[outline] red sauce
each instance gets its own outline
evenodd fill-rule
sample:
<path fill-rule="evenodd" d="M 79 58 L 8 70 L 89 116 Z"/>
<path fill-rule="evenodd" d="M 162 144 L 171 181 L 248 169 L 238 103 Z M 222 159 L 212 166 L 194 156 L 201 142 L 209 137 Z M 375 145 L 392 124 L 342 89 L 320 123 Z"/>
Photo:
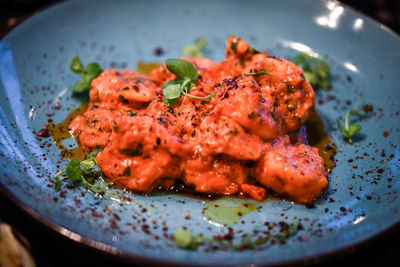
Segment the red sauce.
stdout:
<path fill-rule="evenodd" d="M 190 91 L 191 95 L 202 97 L 213 94 L 213 98 L 209 101 L 181 97 L 175 105 L 169 107 L 164 104 L 162 84 L 177 77 L 163 65 L 154 69 L 149 76 L 129 70 L 106 70 L 97 78 L 93 80 L 89 103 L 85 113 L 75 116 L 68 128 L 73 131 L 82 149 L 86 152 L 99 147 L 105 148 L 97 156 L 99 167 L 115 184 L 137 192 L 148 193 L 157 188 L 169 188 L 178 181 L 193 188 L 196 192 L 220 195 L 245 195 L 256 200 L 263 200 L 266 195 L 266 188 L 297 202 L 310 203 L 320 196 L 328 183 L 323 159 L 316 148 L 308 145 L 306 135 L 301 128 L 313 112 L 315 99 L 314 91 L 304 78 L 302 70 L 289 61 L 280 58 L 270 57 L 265 53 L 255 53 L 244 40 L 230 36 L 227 41 L 226 59 L 218 64 L 206 58 L 186 59 L 194 65 L 200 77 Z M 261 75 L 246 75 L 264 70 L 268 72 Z"/>

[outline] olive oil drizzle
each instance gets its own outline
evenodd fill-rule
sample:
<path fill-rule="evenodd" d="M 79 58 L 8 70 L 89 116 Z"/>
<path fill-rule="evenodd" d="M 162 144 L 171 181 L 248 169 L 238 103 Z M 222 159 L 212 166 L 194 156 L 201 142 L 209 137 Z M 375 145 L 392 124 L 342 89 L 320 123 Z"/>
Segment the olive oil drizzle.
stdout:
<path fill-rule="evenodd" d="M 226 203 L 225 199 L 221 199 L 219 200 L 213 201 L 209 203 L 206 208 L 204 208 L 202 213 L 205 218 L 209 221 L 217 224 L 225 226 L 229 226 L 235 224 L 244 216 L 258 209 L 258 207 L 252 203 L 247 202 L 233 207 L 231 203 Z"/>
<path fill-rule="evenodd" d="M 137 65 L 137 69 L 136 71 L 141 74 L 143 74 L 149 76 L 152 70 L 160 66 L 163 63 L 155 62 L 146 62 L 146 63 L 142 61 L 138 61 Z"/>
<path fill-rule="evenodd" d="M 65 140 L 73 137 L 69 131 L 68 127 L 72 120 L 78 115 L 82 115 L 86 111 L 88 106 L 88 102 L 83 102 L 80 106 L 75 109 L 61 122 L 57 124 L 50 122 L 48 124 L 48 128 L 49 132 L 53 139 L 56 145 L 61 152 L 62 156 L 69 159 L 76 158 L 82 160 L 84 154 L 82 148 L 78 146 L 72 149 L 66 147 L 61 143 Z"/>
<path fill-rule="evenodd" d="M 337 152 L 337 147 L 333 140 L 326 131 L 325 126 L 322 120 L 316 112 L 313 112 L 307 119 L 306 123 L 305 123 L 307 135 L 308 145 L 318 148 L 319 154 L 324 160 L 324 165 L 328 173 L 331 173 L 336 166 L 334 158 Z"/>

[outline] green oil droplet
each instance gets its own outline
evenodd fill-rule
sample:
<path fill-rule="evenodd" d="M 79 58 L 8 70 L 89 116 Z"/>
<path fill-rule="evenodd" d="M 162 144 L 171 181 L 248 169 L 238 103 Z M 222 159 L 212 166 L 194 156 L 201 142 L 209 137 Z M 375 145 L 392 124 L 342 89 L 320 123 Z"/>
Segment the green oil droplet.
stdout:
<path fill-rule="evenodd" d="M 224 205 L 225 203 L 218 200 L 212 202 L 203 210 L 203 214 L 206 218 L 208 220 L 215 223 L 228 226 L 235 224 L 239 221 L 240 218 L 258 209 L 256 205 L 247 202 L 239 205 L 240 206 Z"/>

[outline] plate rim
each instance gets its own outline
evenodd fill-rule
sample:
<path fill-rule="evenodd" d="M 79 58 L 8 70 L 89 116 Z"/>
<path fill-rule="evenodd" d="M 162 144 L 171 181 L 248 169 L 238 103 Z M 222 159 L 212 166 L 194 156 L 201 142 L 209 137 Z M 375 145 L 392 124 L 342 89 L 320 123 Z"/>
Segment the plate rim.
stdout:
<path fill-rule="evenodd" d="M 173 266 L 215 266 L 212 264 L 181 263 L 177 261 L 151 259 L 137 254 L 128 253 L 114 246 L 109 245 L 102 242 L 91 239 L 57 224 L 48 219 L 33 209 L 27 206 L 16 196 L 12 194 L 0 180 L 0 193 L 9 200 L 22 212 L 44 228 L 61 237 L 71 241 L 78 246 L 83 246 L 95 252 L 110 256 L 116 260 L 131 263 L 144 264 L 152 266 Z M 299 259 L 289 260 L 284 262 L 274 263 L 265 263 L 257 264 L 254 266 L 296 266 L 313 263 L 320 263 L 325 262 L 337 256 L 342 257 L 373 243 L 387 236 L 400 227 L 400 219 L 383 230 L 379 231 L 373 235 L 341 248 L 334 250 L 319 253 Z M 360 11 L 338 0 L 318 0 L 325 3 L 332 2 L 337 4 L 371 22 L 384 31 L 396 38 L 400 39 L 400 34 L 371 16 Z M 31 18 L 39 15 L 45 11 L 68 2 L 65 0 L 61 0 L 58 2 L 49 3 L 30 13 L 24 18 L 0 34 L 0 42 L 2 42 L 6 36 Z M 217 266 L 237 266 L 237 264 L 220 264 Z M 240 264 L 240 266 L 253 265 L 251 262 Z"/>

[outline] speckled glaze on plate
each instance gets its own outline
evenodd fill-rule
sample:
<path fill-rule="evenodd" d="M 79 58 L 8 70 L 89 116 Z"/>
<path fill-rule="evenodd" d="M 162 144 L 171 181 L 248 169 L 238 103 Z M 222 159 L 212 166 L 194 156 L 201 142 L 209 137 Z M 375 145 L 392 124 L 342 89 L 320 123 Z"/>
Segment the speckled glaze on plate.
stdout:
<path fill-rule="evenodd" d="M 267 1 L 153 1 L 70 1 L 56 5 L 28 19 L 5 36 L 0 43 L 0 189 L 34 217 L 65 236 L 103 251 L 135 261 L 180 264 L 222 265 L 241 264 L 271 265 L 307 261 L 347 250 L 380 234 L 400 222 L 399 126 L 400 74 L 400 38 L 375 22 L 335 2 L 307 0 Z M 207 204 L 201 200 L 177 195 L 156 194 L 149 196 L 141 196 L 124 193 L 129 199 L 99 198 L 81 187 L 55 192 L 53 177 L 58 165 L 65 166 L 66 162 L 59 162 L 61 154 L 50 138 L 37 140 L 33 132 L 41 129 L 50 118 L 56 123 L 62 121 L 72 109 L 80 105 L 82 99 L 71 97 L 71 88 L 78 78 L 69 71 L 69 62 L 77 53 L 85 63 L 96 61 L 104 68 L 135 68 L 138 61 L 159 61 L 178 56 L 182 47 L 200 37 L 207 37 L 209 41 L 204 55 L 218 61 L 223 58 L 224 41 L 230 33 L 242 37 L 261 50 L 290 59 L 300 51 L 329 56 L 328 60 L 334 77 L 332 91 L 317 92 L 317 109 L 338 147 L 337 166 L 329 177 L 330 184 L 325 196 L 318 200 L 314 209 L 284 201 L 268 201 L 258 204 L 262 208 L 243 217 L 243 222 L 232 226 L 234 231 L 248 231 L 265 222 L 293 221 L 294 216 L 300 217 L 304 228 L 283 245 L 273 245 L 261 250 L 224 250 L 208 251 L 203 248 L 193 251 L 178 249 L 169 238 L 177 228 L 185 226 L 194 232 L 211 236 L 227 233 L 227 228 L 208 222 L 201 214 Z M 360 94 L 364 95 L 366 102 L 374 105 L 374 115 L 358 123 L 364 128 L 353 145 L 346 144 L 337 128 L 335 120 L 347 112 Z M 153 52 L 159 46 L 165 52 L 159 56 Z M 227 201 L 242 203 L 241 199 Z M 54 107 L 60 102 L 60 110 Z"/>

